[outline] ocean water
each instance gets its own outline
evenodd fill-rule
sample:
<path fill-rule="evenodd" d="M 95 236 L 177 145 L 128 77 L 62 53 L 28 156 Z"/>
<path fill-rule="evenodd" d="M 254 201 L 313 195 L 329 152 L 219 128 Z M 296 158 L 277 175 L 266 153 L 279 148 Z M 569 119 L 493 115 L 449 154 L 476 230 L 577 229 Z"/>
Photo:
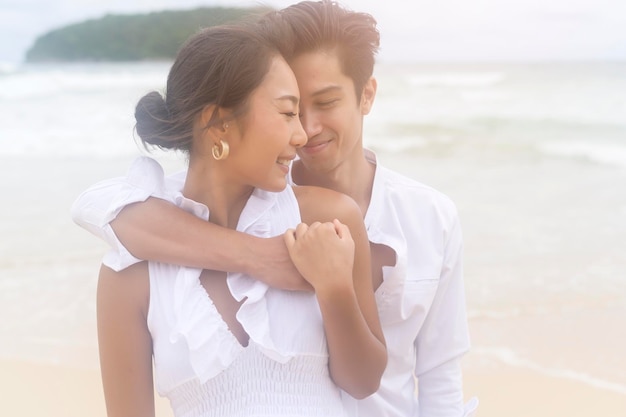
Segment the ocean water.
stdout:
<path fill-rule="evenodd" d="M 429 146 L 452 146 L 462 144 L 537 151 L 546 154 L 586 159 L 596 162 L 626 166 L 626 63 L 572 64 L 444 65 L 381 63 L 376 70 L 379 86 L 374 112 L 366 119 L 366 145 L 384 151 L 397 152 Z M 132 111 L 138 97 L 151 90 L 162 90 L 170 63 L 45 65 L 0 69 L 0 109 L 3 114 L 1 155 L 116 156 L 133 154 L 138 150 L 129 136 L 132 131 Z M 39 134 L 33 135 L 25 125 L 37 130 Z"/>
<path fill-rule="evenodd" d="M 511 150 L 531 150 L 546 154 L 587 159 L 599 162 L 626 166 L 626 63 L 609 64 L 549 64 L 469 65 L 449 66 L 427 65 L 381 66 L 378 76 L 381 86 L 374 113 L 371 118 L 370 136 L 372 146 L 397 151 L 428 145 L 455 145 L 488 146 Z"/>
<path fill-rule="evenodd" d="M 381 63 L 377 66 L 378 92 L 373 111 L 366 119 L 364 144 L 377 151 L 383 163 L 449 194 L 457 204 L 464 227 L 466 284 L 473 348 L 464 365 L 473 371 L 502 366 L 520 367 L 626 394 L 626 225 L 626 63 L 445 65 Z M 140 95 L 164 88 L 169 62 L 24 66 L 0 69 L 0 188 L 5 202 L 0 211 L 0 358 L 13 358 L 96 367 L 95 292 L 99 261 L 107 247 L 72 223 L 68 207 L 83 189 L 101 179 L 122 174 L 136 155 L 144 152 L 133 137 L 133 108 Z M 159 152 L 153 154 L 171 171 L 183 166 L 182 158 Z"/>

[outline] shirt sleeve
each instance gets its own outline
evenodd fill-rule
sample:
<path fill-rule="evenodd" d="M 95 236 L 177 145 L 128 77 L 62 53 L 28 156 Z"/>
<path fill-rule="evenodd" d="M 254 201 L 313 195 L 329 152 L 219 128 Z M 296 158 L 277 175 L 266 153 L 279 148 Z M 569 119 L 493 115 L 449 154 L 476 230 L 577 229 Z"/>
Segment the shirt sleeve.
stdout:
<path fill-rule="evenodd" d="M 150 196 L 173 201 L 173 193 L 166 190 L 164 172 L 160 164 L 154 159 L 147 157 L 139 157 L 132 164 L 126 176 L 109 179 L 96 183 L 80 194 L 71 207 L 71 215 L 74 222 L 96 236 L 108 243 L 111 249 L 104 257 L 103 262 L 106 266 L 118 271 L 140 261 L 129 252 L 119 240 L 115 234 L 110 224 L 124 207 L 130 204 L 144 201 Z"/>
<path fill-rule="evenodd" d="M 443 261 L 439 285 L 429 312 L 415 342 L 417 358 L 415 372 L 418 379 L 418 391 L 419 417 L 460 417 L 471 414 L 464 412 L 462 383 L 461 358 L 470 348 L 462 267 L 462 234 L 458 217 L 454 208 L 451 218 L 449 230 L 445 230 Z"/>

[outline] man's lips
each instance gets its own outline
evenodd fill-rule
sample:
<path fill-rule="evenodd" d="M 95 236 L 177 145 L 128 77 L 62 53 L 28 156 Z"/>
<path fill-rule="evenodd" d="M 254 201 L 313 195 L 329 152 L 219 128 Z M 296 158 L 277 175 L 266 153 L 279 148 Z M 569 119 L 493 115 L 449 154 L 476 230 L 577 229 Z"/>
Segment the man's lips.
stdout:
<path fill-rule="evenodd" d="M 320 152 L 327 147 L 330 142 L 331 141 L 323 141 L 325 142 L 308 143 L 303 147 L 300 149 L 306 153 L 310 154 L 314 154 Z"/>

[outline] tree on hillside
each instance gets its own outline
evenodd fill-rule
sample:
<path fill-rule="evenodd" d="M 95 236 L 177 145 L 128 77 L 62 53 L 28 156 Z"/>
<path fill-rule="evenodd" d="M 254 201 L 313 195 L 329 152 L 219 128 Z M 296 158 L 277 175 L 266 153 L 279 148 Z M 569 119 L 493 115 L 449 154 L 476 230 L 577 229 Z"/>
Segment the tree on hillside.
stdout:
<path fill-rule="evenodd" d="M 51 31 L 39 37 L 27 52 L 25 61 L 32 62 L 61 61 L 126 61 L 172 59 L 183 42 L 191 35 L 202 28 L 236 21 L 265 12 L 268 8 L 229 8 L 215 7 L 181 11 L 165 11 L 139 15 L 107 15 L 99 19 L 82 22 Z"/>

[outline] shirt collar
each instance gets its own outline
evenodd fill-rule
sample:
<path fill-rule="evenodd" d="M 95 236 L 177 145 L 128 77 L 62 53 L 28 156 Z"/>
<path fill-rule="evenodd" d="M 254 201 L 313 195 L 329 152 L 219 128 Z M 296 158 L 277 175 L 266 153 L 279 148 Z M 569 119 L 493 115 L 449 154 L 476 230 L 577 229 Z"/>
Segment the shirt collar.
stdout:
<path fill-rule="evenodd" d="M 384 179 L 382 177 L 380 165 L 377 163 L 377 159 L 375 153 L 368 149 L 364 149 L 364 153 L 366 160 L 375 166 L 375 171 L 373 180 L 372 191 L 368 208 L 365 215 L 364 222 L 369 234 L 371 229 L 378 223 L 381 210 L 380 206 L 384 198 L 384 188 L 383 183 Z"/>

